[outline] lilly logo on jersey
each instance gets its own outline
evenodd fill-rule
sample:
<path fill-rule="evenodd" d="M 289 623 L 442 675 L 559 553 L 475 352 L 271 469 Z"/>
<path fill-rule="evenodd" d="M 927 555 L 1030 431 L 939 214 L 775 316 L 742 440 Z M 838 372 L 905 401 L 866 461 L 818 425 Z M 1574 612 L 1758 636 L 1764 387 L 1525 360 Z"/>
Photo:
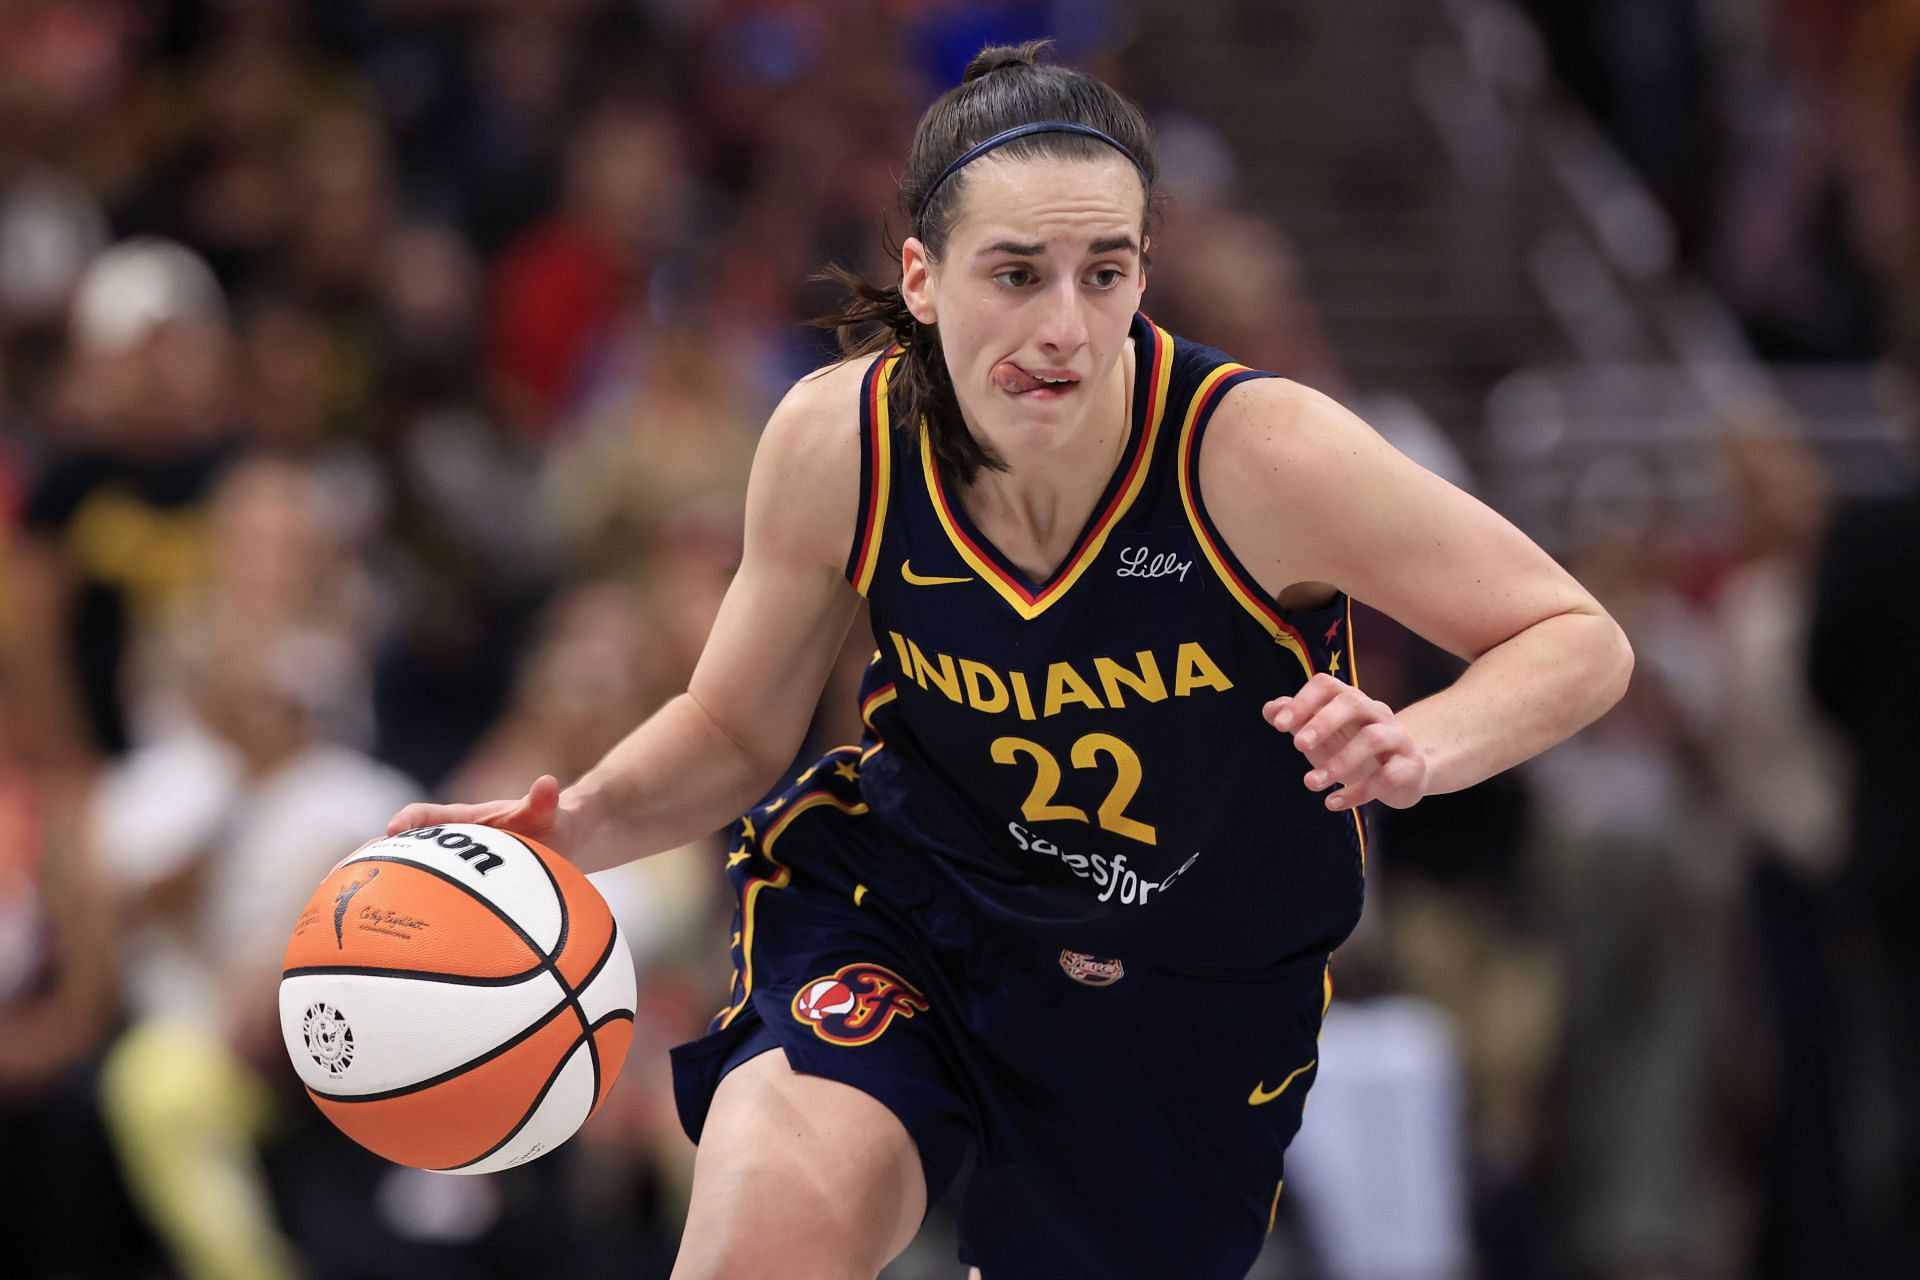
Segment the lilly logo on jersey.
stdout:
<path fill-rule="evenodd" d="M 895 1017 L 909 1018 L 931 1007 L 926 998 L 904 979 L 883 966 L 858 961 L 802 985 L 790 1004 L 793 1018 L 811 1027 L 816 1036 L 831 1043 L 850 1046 L 868 1045 L 882 1035 Z"/>
<path fill-rule="evenodd" d="M 1118 553 L 1119 564 L 1114 576 L 1125 578 L 1155 579 L 1173 576 L 1184 583 L 1193 564 L 1192 558 L 1183 559 L 1175 552 L 1155 552 L 1148 545 L 1122 547 Z"/>

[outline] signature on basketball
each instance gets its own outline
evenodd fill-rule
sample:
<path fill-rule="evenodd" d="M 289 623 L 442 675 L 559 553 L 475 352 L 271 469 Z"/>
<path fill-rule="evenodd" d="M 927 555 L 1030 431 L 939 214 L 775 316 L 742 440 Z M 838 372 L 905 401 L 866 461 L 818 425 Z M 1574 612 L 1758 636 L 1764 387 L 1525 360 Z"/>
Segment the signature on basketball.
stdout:
<path fill-rule="evenodd" d="M 1192 560 L 1182 560 L 1172 552 L 1153 554 L 1147 546 L 1121 548 L 1119 555 L 1121 566 L 1116 570 L 1116 577 L 1133 577 L 1150 579 L 1177 576 L 1183 583 L 1192 564 Z"/>

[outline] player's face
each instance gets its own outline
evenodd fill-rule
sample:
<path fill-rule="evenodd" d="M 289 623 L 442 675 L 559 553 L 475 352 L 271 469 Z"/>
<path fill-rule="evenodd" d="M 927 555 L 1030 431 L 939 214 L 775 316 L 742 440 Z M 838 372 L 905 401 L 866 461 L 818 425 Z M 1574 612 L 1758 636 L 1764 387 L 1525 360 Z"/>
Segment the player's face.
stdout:
<path fill-rule="evenodd" d="M 1137 172 L 1123 157 L 1080 160 L 986 158 L 967 168 L 961 206 L 940 261 L 932 262 L 916 238 L 903 249 L 903 293 L 921 323 L 936 323 L 957 395 L 970 426 L 996 448 L 1019 451 L 1036 431 L 1055 441 L 1085 419 L 1095 405 L 1114 406 L 1119 363 L 1144 288 L 1143 249 L 1144 196 Z"/>

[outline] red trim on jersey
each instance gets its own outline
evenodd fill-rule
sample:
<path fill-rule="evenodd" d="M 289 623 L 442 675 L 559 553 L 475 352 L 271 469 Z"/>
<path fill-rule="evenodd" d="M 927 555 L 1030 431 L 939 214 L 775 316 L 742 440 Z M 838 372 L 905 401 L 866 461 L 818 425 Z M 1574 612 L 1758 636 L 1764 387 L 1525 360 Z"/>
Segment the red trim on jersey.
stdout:
<path fill-rule="evenodd" d="M 1114 522 L 1127 501 L 1139 471 L 1148 463 L 1153 438 L 1154 413 L 1161 408 L 1156 402 L 1163 366 L 1170 357 L 1172 343 L 1164 340 L 1149 318 L 1145 327 L 1154 344 L 1147 385 L 1146 402 L 1141 413 L 1132 458 L 1100 517 L 1077 543 L 1073 552 L 1037 592 L 1030 590 L 1003 569 L 997 557 L 982 549 L 955 518 L 945 491 L 945 481 L 935 467 L 934 496 L 950 529 L 995 577 L 1029 605 L 1035 605 L 1075 579 L 1094 549 L 1103 545 L 1103 534 Z M 1135 424 L 1129 421 L 1129 431 L 1135 431 Z"/>
<path fill-rule="evenodd" d="M 858 555 L 848 579 L 864 594 L 864 583 L 870 573 L 870 564 L 877 553 L 876 522 L 885 502 L 888 477 L 883 472 L 890 455 L 879 435 L 886 429 L 879 393 L 884 382 L 881 372 L 900 349 L 897 345 L 887 349 L 874 362 L 866 374 L 864 445 L 868 458 L 868 470 L 865 508 L 863 512 Z"/>

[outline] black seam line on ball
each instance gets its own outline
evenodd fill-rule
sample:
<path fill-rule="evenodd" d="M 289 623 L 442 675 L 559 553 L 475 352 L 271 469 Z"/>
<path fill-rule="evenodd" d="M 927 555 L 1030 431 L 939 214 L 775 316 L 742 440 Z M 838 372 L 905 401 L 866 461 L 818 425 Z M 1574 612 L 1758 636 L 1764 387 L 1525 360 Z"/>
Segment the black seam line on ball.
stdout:
<path fill-rule="evenodd" d="M 538 965 L 516 974 L 501 976 L 477 976 L 404 969 L 367 966 L 338 965 L 297 967 L 283 970 L 283 980 L 298 977 L 348 975 L 424 981 L 467 986 L 498 987 L 517 985 L 548 971 L 546 965 Z"/>
<path fill-rule="evenodd" d="M 605 967 L 615 950 L 615 944 L 619 937 L 618 923 L 614 923 L 605 947 L 593 966 L 582 980 L 579 990 L 583 993 L 589 988 Z M 601 1066 L 597 1043 L 592 1033 L 598 1024 L 585 1025 L 584 1007 L 580 1009 L 580 1014 L 587 1033 L 586 1038 L 590 1048 L 594 1073 L 594 1096 L 597 1102 L 600 1095 Z"/>
<path fill-rule="evenodd" d="M 436 1171 L 451 1172 L 477 1164 L 491 1157 L 510 1143 L 529 1123 L 569 1062 L 582 1043 L 587 1045 L 593 1061 L 597 1064 L 597 1051 L 592 1033 L 613 1022 L 623 1020 L 634 1021 L 634 1011 L 620 1010 L 605 1016 L 593 1024 L 588 1034 L 570 1044 L 557 1066 L 520 1120 L 507 1135 L 491 1148 L 470 1160 L 457 1165 L 444 1167 Z M 596 1110 L 600 1099 L 598 1072 L 596 1064 L 595 1087 L 589 1097 L 588 1116 Z"/>
<path fill-rule="evenodd" d="M 584 977 L 579 987 L 581 993 L 586 992 L 604 969 L 614 953 L 615 944 L 619 937 L 619 930 L 616 924 L 610 935 L 604 950 Z"/>
<path fill-rule="evenodd" d="M 591 1034 L 590 1022 L 579 1002 L 578 993 L 557 969 L 557 960 L 564 951 L 570 934 L 570 915 L 565 894 L 545 859 L 524 839 L 512 832 L 502 832 L 521 845 L 535 861 L 549 881 L 560 913 L 559 931 L 552 953 L 543 957 L 572 1005 L 588 1045 L 593 1078 L 593 1098 L 599 1098 L 600 1066 L 597 1046 Z"/>
<path fill-rule="evenodd" d="M 501 834 L 508 836 L 521 845 L 534 860 L 548 880 L 553 891 L 560 915 L 558 935 L 551 954 L 546 957 L 550 961 L 557 960 L 558 956 L 564 951 L 569 934 L 570 921 L 566 897 L 550 867 L 534 848 L 524 839 L 510 831 L 501 830 Z"/>
<path fill-rule="evenodd" d="M 483 1162 L 503 1149 L 519 1135 L 539 1110 L 544 1101 L 573 1058 L 580 1042 L 576 1040 L 561 1057 L 558 1063 L 518 1121 L 511 1128 L 508 1133 L 492 1146 L 475 1157 L 451 1166 L 445 1166 L 435 1171 L 452 1172 Z M 589 1112 L 597 1096 L 597 1092 L 589 1099 Z"/>
<path fill-rule="evenodd" d="M 437 878 L 458 889 L 480 903 L 505 924 L 523 941 L 534 956 L 547 962 L 544 967 L 551 968 L 551 959 L 525 929 L 497 904 L 473 887 L 462 882 L 441 869 L 419 861 L 391 855 L 372 855 L 356 861 L 370 861 L 409 866 Z M 565 924 L 565 909 L 563 901 L 561 905 L 563 937 Z"/>
<path fill-rule="evenodd" d="M 564 1004 L 570 1006 L 584 1032 L 589 1023 L 576 993 L 558 969 L 554 958 L 564 946 L 570 926 L 565 899 L 551 871 L 535 851 L 523 840 L 509 832 L 501 832 L 521 844 L 546 876 L 553 891 L 560 920 L 557 943 L 553 954 L 546 953 L 524 928 L 498 905 L 474 888 L 431 865 L 398 856 L 374 855 L 358 860 L 383 862 L 414 867 L 455 887 L 483 905 L 514 932 L 538 960 L 537 970 L 551 974 L 562 992 Z"/>
<path fill-rule="evenodd" d="M 597 1107 L 601 1092 L 602 1067 L 596 1038 L 594 1034 L 597 1024 L 588 1024 L 585 1037 L 589 1049 L 593 1074 L 593 1107 Z M 613 923 L 607 943 L 602 953 L 581 983 L 581 992 L 586 991 L 605 966 L 614 952 L 619 933 L 617 921 Z M 581 1015 L 584 1023 L 585 1015 L 582 1008 Z"/>
<path fill-rule="evenodd" d="M 429 1078 L 406 1085 L 373 1093 L 344 1095 L 329 1093 L 308 1086 L 310 1093 L 327 1101 L 348 1104 L 382 1101 L 419 1092 L 483 1065 L 509 1051 L 544 1029 L 571 1006 L 578 1016 L 579 1010 L 577 1002 L 563 999 L 547 1010 L 527 1027 L 506 1041 L 469 1060 Z M 577 1039 L 562 1056 L 563 1062 L 577 1043 Z"/>
<path fill-rule="evenodd" d="M 616 1010 L 605 1015 L 594 1023 L 592 1030 L 596 1032 L 614 1022 L 623 1020 L 631 1022 L 635 1020 L 636 1015 L 634 1010 Z"/>

